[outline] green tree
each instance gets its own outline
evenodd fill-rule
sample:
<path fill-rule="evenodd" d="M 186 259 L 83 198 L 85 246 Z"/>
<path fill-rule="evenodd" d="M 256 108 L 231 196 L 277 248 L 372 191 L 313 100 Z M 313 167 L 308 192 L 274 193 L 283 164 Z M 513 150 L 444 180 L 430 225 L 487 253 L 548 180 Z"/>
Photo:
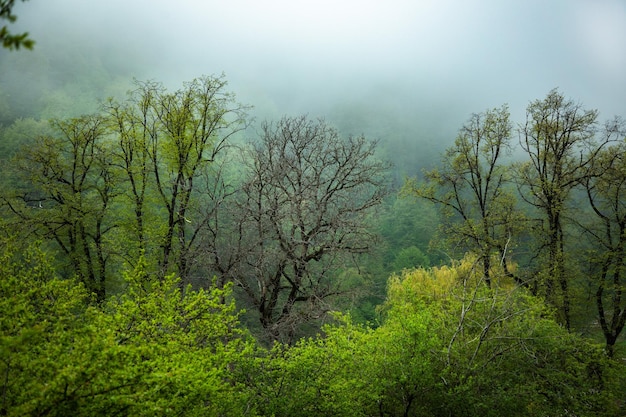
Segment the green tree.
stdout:
<path fill-rule="evenodd" d="M 23 236 L 33 235 L 53 243 L 66 261 L 66 276 L 76 275 L 86 288 L 94 293 L 99 303 L 106 297 L 106 287 L 110 263 L 115 254 L 107 239 L 117 226 L 111 215 L 112 201 L 118 192 L 112 167 L 102 118 L 98 116 L 84 116 L 66 121 L 53 121 L 54 134 L 37 138 L 33 146 L 27 147 L 18 155 L 16 188 L 4 195 L 4 201 L 14 216 L 5 220 L 23 229 Z"/>
<path fill-rule="evenodd" d="M 427 358 L 433 382 L 418 397 L 427 407 L 404 415 L 484 415 L 488 416 L 513 415 L 525 416 L 560 415 L 618 415 L 615 400 L 620 398 L 619 375 L 612 367 L 621 365 L 606 359 L 601 350 L 581 337 L 571 334 L 559 326 L 550 310 L 541 299 L 534 296 L 525 288 L 515 284 L 499 266 L 491 271 L 492 285 L 489 289 L 483 282 L 485 277 L 477 258 L 467 258 L 454 266 L 406 271 L 390 280 L 387 301 L 383 311 L 389 316 L 381 329 L 395 321 L 410 322 L 413 316 L 422 316 L 422 340 L 430 335 L 434 347 L 427 344 L 422 356 Z M 399 392 L 397 386 L 392 392 Z"/>
<path fill-rule="evenodd" d="M 475 416 L 620 415 L 619 401 L 624 396 L 618 383 L 624 365 L 606 358 L 600 348 L 561 328 L 544 302 L 506 276 L 502 268 L 496 267 L 491 271 L 492 287 L 485 286 L 481 263 L 473 256 L 451 266 L 409 270 L 390 278 L 386 302 L 382 308 L 383 324 L 375 329 L 353 324 L 350 317 L 335 315 L 336 321 L 325 326 L 322 334 L 315 338 L 302 339 L 293 345 L 277 345 L 257 361 L 250 374 L 249 386 L 260 414 L 280 416 L 299 414 L 314 416 L 336 415 L 349 416 Z"/>
<path fill-rule="evenodd" d="M 30 147 L 34 146 L 36 136 L 49 135 L 54 133 L 51 129 L 50 123 L 47 121 L 38 120 L 31 118 L 21 118 L 13 121 L 5 127 L 0 126 L 0 158 L 5 166 L 9 167 L 13 158 L 20 153 L 24 147 Z M 9 179 L 10 175 L 6 175 L 4 180 Z M 10 172 L 8 168 L 3 171 Z"/>
<path fill-rule="evenodd" d="M 301 339 L 292 346 L 277 344 L 262 357 L 258 361 L 255 368 L 248 372 L 251 376 L 249 383 L 251 391 L 257 400 L 259 415 L 288 416 L 298 415 L 317 416 L 339 415 L 344 416 L 367 416 L 367 410 L 372 410 L 377 397 L 378 386 L 372 373 L 375 357 L 369 354 L 373 335 L 370 330 L 352 323 L 349 317 L 340 317 L 338 325 L 324 327 L 324 337 Z"/>
<path fill-rule="evenodd" d="M 395 272 L 399 272 L 405 269 L 420 267 L 427 267 L 431 265 L 428 258 L 420 249 L 415 246 L 411 246 L 400 250 L 396 256 L 393 263 L 393 269 Z"/>
<path fill-rule="evenodd" d="M 234 102 L 234 97 L 225 91 L 226 81 L 221 77 L 203 77 L 186 84 L 183 89 L 170 93 L 157 83 L 140 83 L 124 104 L 110 99 L 101 114 L 53 121 L 53 133 L 41 136 L 33 143 L 24 143 L 25 148 L 17 154 L 17 174 L 4 183 L 3 200 L 10 215 L 3 220 L 24 231 L 23 237 L 35 235 L 58 249 L 62 255 L 58 261 L 66 263 L 66 275 L 76 274 L 89 290 L 95 293 L 99 302 L 104 300 L 125 262 L 130 265 L 144 255 L 153 269 L 163 277 L 172 272 L 179 273 L 182 287 L 196 276 L 200 282 L 205 276 L 205 236 L 211 235 L 215 212 L 227 191 L 218 159 L 225 150 L 231 137 L 245 127 L 245 107 Z M 28 124 L 20 122 L 19 126 L 26 128 Z"/>
<path fill-rule="evenodd" d="M 588 259 L 593 274 L 592 281 L 596 289 L 595 298 L 598 314 L 598 321 L 606 341 L 606 348 L 609 355 L 613 357 L 615 344 L 623 330 L 626 322 L 626 298 L 624 292 L 626 284 L 626 143 L 622 141 L 618 144 L 606 148 L 596 155 L 592 163 L 590 175 L 583 179 L 589 202 L 595 216 L 595 222 L 579 222 L 595 244 Z"/>
<path fill-rule="evenodd" d="M 28 33 L 27 32 L 20 34 L 12 34 L 9 30 L 8 26 L 4 25 L 0 30 L 0 39 L 4 48 L 11 50 L 23 47 L 27 49 L 32 49 L 34 45 L 34 41 L 28 37 Z M 10 23 L 16 22 L 17 17 L 12 12 L 16 0 L 0 0 L 0 20 L 6 20 Z"/>
<path fill-rule="evenodd" d="M 549 92 L 545 99 L 533 101 L 527 108 L 525 124 L 520 127 L 520 145 L 530 161 L 517 165 L 516 177 L 519 182 L 520 196 L 539 213 L 536 231 L 536 258 L 539 262 L 540 274 L 543 278 L 534 283 L 535 289 L 559 310 L 562 322 L 567 328 L 571 328 L 571 294 L 570 283 L 573 272 L 568 270 L 566 259 L 566 229 L 568 206 L 573 190 L 587 174 L 590 165 L 607 140 L 596 137 L 598 111 L 584 109 L 582 105 L 567 99 L 556 89 Z"/>
<path fill-rule="evenodd" d="M 443 231 L 448 247 L 472 251 L 478 255 L 482 263 L 486 284 L 490 286 L 491 280 L 489 275 L 493 256 L 497 255 L 506 269 L 510 250 L 520 226 L 520 216 L 516 210 L 514 197 L 507 187 L 510 177 L 507 167 L 502 164 L 502 160 L 510 146 L 511 130 L 508 107 L 505 106 L 478 114 L 474 114 L 462 128 L 453 146 L 446 151 L 441 168 L 432 170 L 425 174 L 426 184 L 417 184 L 415 180 L 406 182 L 405 192 L 419 196 L 433 202 L 439 206 L 444 216 Z"/>
<path fill-rule="evenodd" d="M 207 290 L 192 290 L 191 285 L 181 289 L 180 279 L 173 274 L 163 277 L 150 273 L 145 262 L 140 259 L 133 271 L 124 275 L 129 287 L 125 293 L 113 298 L 107 303 L 102 320 L 96 328 L 110 328 L 120 351 L 128 350 L 134 354 L 127 366 L 136 382 L 125 390 L 121 403 L 129 407 L 127 414 L 140 415 L 150 415 L 172 413 L 180 415 L 238 416 L 245 415 L 250 406 L 240 367 L 254 351 L 254 346 L 246 331 L 239 327 L 237 308 L 231 295 L 232 286 Z"/>
<path fill-rule="evenodd" d="M 129 188 L 129 196 L 133 214 L 133 225 L 130 231 L 136 243 L 132 253 L 145 253 L 156 254 L 159 273 L 163 276 L 171 271 L 176 271 L 182 278 L 183 282 L 188 282 L 195 263 L 199 258 L 200 238 L 209 221 L 205 206 L 214 207 L 222 196 L 215 196 L 213 200 L 205 191 L 220 179 L 213 175 L 214 163 L 233 135 L 245 128 L 245 107 L 235 102 L 233 95 L 225 91 L 226 83 L 223 77 L 204 76 L 185 84 L 183 88 L 172 93 L 166 91 L 161 84 L 151 82 L 139 83 L 137 88 L 130 96 L 126 104 L 109 102 L 106 109 L 118 144 L 115 160 Z M 155 216 L 160 228 L 150 235 L 146 229 L 152 221 L 151 216 Z M 148 240 L 155 241 L 156 247 L 148 248 Z"/>
<path fill-rule="evenodd" d="M 7 126 L 0 126 L 0 170 L 3 174 L 0 180 L 0 185 L 1 189 L 6 190 L 20 186 L 16 183 L 17 177 L 13 175 L 15 158 L 21 151 L 25 147 L 33 147 L 36 136 L 44 136 L 53 134 L 49 121 L 36 120 L 32 118 L 16 119 Z"/>
<path fill-rule="evenodd" d="M 2 373 L 0 407 L 0 415 L 24 415 L 33 409 L 26 404 L 32 395 L 44 396 L 47 391 L 45 384 L 47 379 L 37 379 L 48 374 L 58 358 L 58 351 L 69 347 L 71 334 L 76 328 L 81 326 L 82 318 L 78 316 L 83 309 L 89 296 L 82 286 L 68 280 L 57 280 L 49 260 L 35 246 L 25 247 L 17 244 L 14 239 L 7 239 L 3 232 L 1 245 L 0 284 L 0 307 L 4 313 L 0 316 L 0 366 Z"/>
<path fill-rule="evenodd" d="M 206 291 L 181 290 L 176 278 L 172 275 L 162 278 L 147 274 L 145 262 L 139 261 L 135 270 L 125 274 L 128 290 L 124 295 L 113 297 L 102 307 L 89 306 L 89 292 L 78 282 L 57 278 L 48 256 L 32 246 L 23 248 L 3 239 L 0 272 L 0 306 L 3 312 L 0 321 L 0 413 L 7 416 L 30 415 L 68 416 L 113 415 L 117 414 L 147 416 L 170 414 L 183 415 L 234 416 L 253 415 L 239 369 L 253 350 L 251 342 L 239 327 L 230 289 Z"/>
<path fill-rule="evenodd" d="M 431 250 L 430 243 L 434 238 L 439 224 L 439 217 L 434 205 L 423 199 L 416 199 L 411 196 L 399 194 L 392 196 L 385 202 L 379 215 L 373 221 L 382 239 L 379 249 L 382 253 L 382 262 L 386 268 L 384 277 L 385 283 L 388 276 L 393 271 L 389 268 L 393 263 L 399 251 L 411 247 L 415 247 L 428 256 L 430 264 L 438 264 L 441 260 L 441 255 Z"/>

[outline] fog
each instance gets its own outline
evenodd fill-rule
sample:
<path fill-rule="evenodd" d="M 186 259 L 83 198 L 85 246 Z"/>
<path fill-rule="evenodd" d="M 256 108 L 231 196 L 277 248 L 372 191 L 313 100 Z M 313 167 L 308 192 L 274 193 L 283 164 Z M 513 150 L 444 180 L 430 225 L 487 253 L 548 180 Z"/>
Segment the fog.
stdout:
<path fill-rule="evenodd" d="M 525 108 L 531 100 L 543 98 L 555 86 L 567 96 L 599 110 L 602 119 L 626 114 L 626 5 L 623 0 L 392 0 L 384 1 L 328 0 L 232 0 L 226 1 L 166 0 L 32 0 L 16 4 L 14 11 L 18 18 L 15 29 L 28 30 L 36 42 L 35 53 L 59 53 L 65 49 L 98 60 L 122 78 L 155 79 L 173 88 L 203 74 L 225 74 L 230 88 L 241 102 L 256 106 L 252 113 L 258 120 L 305 113 L 334 122 L 347 134 L 365 134 L 387 142 L 397 141 L 407 147 L 407 153 L 396 152 L 397 158 L 424 158 L 454 139 L 456 132 L 470 114 L 509 103 L 514 122 L 523 122 Z M 30 51 L 0 52 L 0 60 L 13 59 Z"/>

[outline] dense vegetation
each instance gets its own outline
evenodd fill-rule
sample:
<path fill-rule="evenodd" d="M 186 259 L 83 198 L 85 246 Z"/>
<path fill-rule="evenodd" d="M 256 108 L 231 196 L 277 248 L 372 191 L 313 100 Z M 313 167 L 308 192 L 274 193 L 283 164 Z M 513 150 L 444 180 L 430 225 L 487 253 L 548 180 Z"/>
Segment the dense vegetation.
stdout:
<path fill-rule="evenodd" d="M 399 167 L 393 168 L 381 157 L 394 152 L 365 136 L 345 136 L 328 122 L 303 116 L 285 117 L 250 128 L 249 110 L 228 91 L 225 77 L 204 76 L 171 91 L 158 82 L 136 82 L 127 94 L 97 104 L 90 91 L 118 92 L 119 80 L 102 68 L 92 80 L 73 78 L 55 89 L 46 78 L 30 88 L 42 88 L 35 102 L 6 83 L 0 86 L 0 144 L 2 151 L 0 270 L 0 415 L 184 415 L 247 416 L 334 415 L 357 416 L 544 415 L 619 416 L 625 413 L 626 372 L 624 361 L 626 218 L 626 128 L 619 118 L 600 126 L 598 114 L 554 91 L 528 105 L 526 121 L 515 128 L 506 106 L 471 115 L 438 167 L 397 187 Z M 516 135 L 521 146 L 511 157 Z"/>

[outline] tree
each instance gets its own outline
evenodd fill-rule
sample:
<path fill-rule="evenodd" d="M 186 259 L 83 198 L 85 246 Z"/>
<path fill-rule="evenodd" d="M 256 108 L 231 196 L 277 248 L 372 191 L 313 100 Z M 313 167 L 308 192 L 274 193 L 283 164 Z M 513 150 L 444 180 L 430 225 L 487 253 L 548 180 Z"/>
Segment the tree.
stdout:
<path fill-rule="evenodd" d="M 34 45 L 34 41 L 28 37 L 28 33 L 27 32 L 20 34 L 12 34 L 9 30 L 7 25 L 4 25 L 0 30 L 0 39 L 4 48 L 11 50 L 23 47 L 27 49 L 32 49 Z M 12 12 L 16 0 L 0 0 L 0 19 L 6 20 L 10 23 L 16 22 L 17 17 Z"/>
<path fill-rule="evenodd" d="M 277 344 L 259 363 L 260 372 L 250 372 L 250 386 L 258 399 L 258 411 L 263 415 L 287 416 L 297 414 L 316 416 L 335 415 L 358 416 L 513 416 L 620 415 L 618 401 L 623 395 L 617 382 L 624 367 L 619 362 L 607 359 L 599 348 L 581 337 L 570 333 L 557 323 L 553 313 L 540 298 L 534 296 L 524 287 L 516 285 L 497 264 L 491 272 L 492 287 L 485 286 L 482 266 L 476 257 L 469 257 L 451 266 L 409 270 L 390 278 L 386 301 L 381 310 L 382 322 L 376 329 L 355 325 L 349 317 L 335 315 L 336 321 L 323 327 L 323 333 L 315 338 L 302 339 L 292 346 Z"/>
<path fill-rule="evenodd" d="M 156 263 L 161 277 L 173 271 L 179 274 L 184 282 L 188 282 L 195 262 L 199 260 L 200 237 L 210 219 L 210 213 L 222 196 L 212 196 L 205 191 L 220 182 L 219 175 L 212 176 L 215 161 L 224 150 L 233 135 L 245 128 L 245 107 L 235 102 L 233 95 L 225 91 L 226 83 L 223 77 L 205 76 L 186 83 L 182 89 L 169 94 L 161 84 L 150 82 L 140 83 L 125 105 L 113 102 L 107 104 L 107 111 L 118 145 L 114 159 L 129 190 L 127 194 L 132 208 L 132 226 L 129 231 L 135 243 L 132 248 L 132 254 L 145 253 L 156 256 Z M 159 223 L 159 228 L 147 229 L 151 223 Z"/>
<path fill-rule="evenodd" d="M 233 255 L 221 254 L 216 244 L 212 249 L 215 254 L 215 269 L 225 271 L 227 280 L 233 280 L 243 291 L 258 313 L 261 325 L 271 340 L 292 340 L 299 325 L 320 316 L 327 309 L 326 304 L 331 297 L 341 293 L 341 283 L 334 280 L 337 270 L 356 255 L 365 253 L 371 248 L 372 238 L 365 219 L 381 201 L 386 192 L 384 176 L 388 165 L 375 158 L 376 143 L 367 141 L 364 137 L 352 137 L 346 140 L 341 139 L 336 131 L 321 120 L 312 121 L 303 116 L 295 118 L 284 118 L 274 124 L 263 124 L 260 141 L 250 148 L 245 161 L 247 173 L 237 201 L 235 231 L 223 231 L 236 240 L 237 268 L 233 267 Z"/>
<path fill-rule="evenodd" d="M 414 247 L 420 250 L 429 260 L 429 264 L 437 264 L 441 262 L 440 254 L 430 250 L 430 243 L 437 231 L 440 221 L 435 205 L 424 199 L 416 199 L 412 196 L 400 193 L 390 196 L 384 204 L 382 212 L 376 217 L 375 222 L 383 244 L 379 247 L 382 257 L 382 266 L 386 268 L 384 277 L 382 277 L 385 282 L 392 271 L 392 267 L 399 252 L 405 249 Z"/>
<path fill-rule="evenodd" d="M 205 277 L 199 254 L 213 214 L 223 197 L 219 190 L 224 184 L 216 161 L 226 147 L 230 137 L 245 127 L 245 107 L 234 102 L 234 97 L 225 90 L 226 81 L 221 77 L 202 77 L 184 85 L 183 89 L 170 94 L 158 83 L 141 83 L 124 104 L 108 101 L 101 114 L 54 121 L 52 134 L 39 136 L 33 145 L 27 144 L 17 156 L 17 175 L 6 183 L 2 198 L 10 216 L 5 216 L 4 221 L 23 228 L 25 237 L 35 235 L 60 251 L 59 263 L 64 265 L 68 276 L 75 274 L 96 297 L 99 302 L 104 301 L 115 271 L 120 271 L 125 261 L 130 266 L 143 255 L 162 278 L 174 271 L 181 276 L 181 287 L 190 282 L 192 274 L 200 272 Z"/>
<path fill-rule="evenodd" d="M 124 274 L 128 290 L 123 295 L 113 296 L 100 306 L 89 306 L 90 293 L 73 279 L 58 279 L 48 256 L 34 245 L 20 247 L 10 240 L 0 241 L 0 305 L 3 313 L 0 318 L 0 414 L 9 416 L 30 415 L 68 416 L 119 415 L 153 416 L 165 414 L 223 416 L 253 415 L 239 369 L 253 351 L 253 346 L 245 331 L 240 330 L 230 288 L 195 291 L 188 287 L 183 291 L 174 275 L 163 278 L 148 274 L 144 260 L 137 260 L 135 269 Z"/>
<path fill-rule="evenodd" d="M 595 249 L 592 249 L 588 259 L 593 271 L 593 282 L 596 288 L 595 299 L 598 312 L 598 321 L 606 341 L 606 349 L 609 356 L 613 356 L 615 343 L 622 332 L 626 321 L 626 299 L 624 293 L 626 283 L 626 142 L 622 141 L 618 144 L 606 148 L 596 155 L 591 165 L 590 172 L 583 180 L 589 202 L 596 218 L 595 222 L 580 223 L 595 243 Z M 615 126 L 622 125 L 620 130 L 623 136 L 623 122 Z"/>
<path fill-rule="evenodd" d="M 489 416 L 512 415 L 526 416 L 557 415 L 594 415 L 599 412 L 618 416 L 617 410 L 608 411 L 621 393 L 612 367 L 621 368 L 620 364 L 607 360 L 598 347 L 579 336 L 569 333 L 558 324 L 552 310 L 523 286 L 516 285 L 499 265 L 494 265 L 491 275 L 492 286 L 483 285 L 484 275 L 481 264 L 476 257 L 468 257 L 451 266 L 407 271 L 390 279 L 386 303 L 383 307 L 384 322 L 380 329 L 398 327 L 394 335 L 405 343 L 410 341 L 409 323 L 420 322 L 418 341 L 431 340 L 422 348 L 423 366 L 398 368 L 398 372 L 409 374 L 430 370 L 413 384 L 400 385 L 409 378 L 389 377 L 396 382 L 384 400 L 402 399 L 397 393 L 413 391 L 418 399 L 413 406 L 427 405 L 425 410 L 410 415 L 482 415 Z M 431 377 L 433 382 L 420 390 L 419 381 Z M 410 357 L 411 348 L 406 344 L 401 354 Z M 383 369 L 393 369 L 388 363 Z"/>
<path fill-rule="evenodd" d="M 605 144 L 607 140 L 596 141 L 596 123 L 598 112 L 594 110 L 586 110 L 579 104 L 566 98 L 556 89 L 549 92 L 545 99 L 532 102 L 527 108 L 525 124 L 520 128 L 520 143 L 523 150 L 529 158 L 528 162 L 517 165 L 517 176 L 521 198 L 537 210 L 540 216 L 538 220 L 536 257 L 543 267 L 543 280 L 534 283 L 536 290 L 541 292 L 549 302 L 558 307 L 563 324 L 569 329 L 571 325 L 571 316 L 570 273 L 567 269 L 566 256 L 566 218 L 571 192 L 587 174 L 587 169 Z"/>
<path fill-rule="evenodd" d="M 110 160 L 110 152 L 106 141 L 103 119 L 98 115 L 52 122 L 55 133 L 48 136 L 40 136 L 33 145 L 23 149 L 17 160 L 18 174 L 17 187 L 3 196 L 4 201 L 16 218 L 5 219 L 25 229 L 27 236 L 33 233 L 36 239 L 44 239 L 52 243 L 61 254 L 60 263 L 66 262 L 65 269 L 68 276 L 76 275 L 89 291 L 93 292 L 100 303 L 105 299 L 109 267 L 115 252 L 107 239 L 118 225 L 111 214 L 113 201 L 119 191 Z"/>
<path fill-rule="evenodd" d="M 431 265 L 428 258 L 420 249 L 415 246 L 410 246 L 403 249 L 398 252 L 393 262 L 393 271 L 398 272 L 402 271 L 404 269 L 409 269 L 419 267 L 427 267 Z"/>
<path fill-rule="evenodd" d="M 380 398 L 381 389 L 374 373 L 377 361 L 372 351 L 374 332 L 369 329 L 353 324 L 349 317 L 336 315 L 338 322 L 334 325 L 323 326 L 324 334 L 313 338 L 302 338 L 293 345 L 277 344 L 262 357 L 259 364 L 248 372 L 250 379 L 248 385 L 258 399 L 257 403 L 258 415 L 284 417 L 297 415 L 316 416 L 360 416 L 375 415 L 376 407 L 376 400 Z"/>
<path fill-rule="evenodd" d="M 506 269 L 512 242 L 520 226 L 520 216 L 515 210 L 515 200 L 506 185 L 510 180 L 506 167 L 501 162 L 510 145 L 511 126 L 508 108 L 504 106 L 498 109 L 489 110 L 484 113 L 472 115 L 468 122 L 462 127 L 454 145 L 446 151 L 441 168 L 430 171 L 425 174 L 427 184 L 419 185 L 414 181 L 408 181 L 405 185 L 405 192 L 424 198 L 440 206 L 445 217 L 443 231 L 448 247 L 472 251 L 478 255 L 483 267 L 486 285 L 491 285 L 490 275 L 492 258 L 495 254 Z"/>

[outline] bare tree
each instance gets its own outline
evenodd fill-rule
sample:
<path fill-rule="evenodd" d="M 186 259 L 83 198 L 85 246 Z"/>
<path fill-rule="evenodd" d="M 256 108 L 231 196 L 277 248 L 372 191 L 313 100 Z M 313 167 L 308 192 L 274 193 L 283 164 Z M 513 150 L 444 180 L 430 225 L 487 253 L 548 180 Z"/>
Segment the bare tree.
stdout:
<path fill-rule="evenodd" d="M 285 118 L 274 124 L 263 124 L 260 141 L 247 149 L 246 165 L 247 175 L 238 197 L 229 255 L 217 259 L 222 263 L 216 266 L 240 287 L 257 311 L 261 325 L 271 340 L 292 341 L 300 325 L 324 314 L 328 300 L 342 292 L 342 285 L 337 279 L 336 270 L 355 255 L 365 253 L 371 248 L 373 237 L 368 228 L 367 217 L 382 200 L 387 191 L 385 175 L 389 165 L 375 158 L 376 143 L 362 137 L 340 138 L 338 132 L 323 121 L 312 121 L 303 116 L 295 118 Z"/>

